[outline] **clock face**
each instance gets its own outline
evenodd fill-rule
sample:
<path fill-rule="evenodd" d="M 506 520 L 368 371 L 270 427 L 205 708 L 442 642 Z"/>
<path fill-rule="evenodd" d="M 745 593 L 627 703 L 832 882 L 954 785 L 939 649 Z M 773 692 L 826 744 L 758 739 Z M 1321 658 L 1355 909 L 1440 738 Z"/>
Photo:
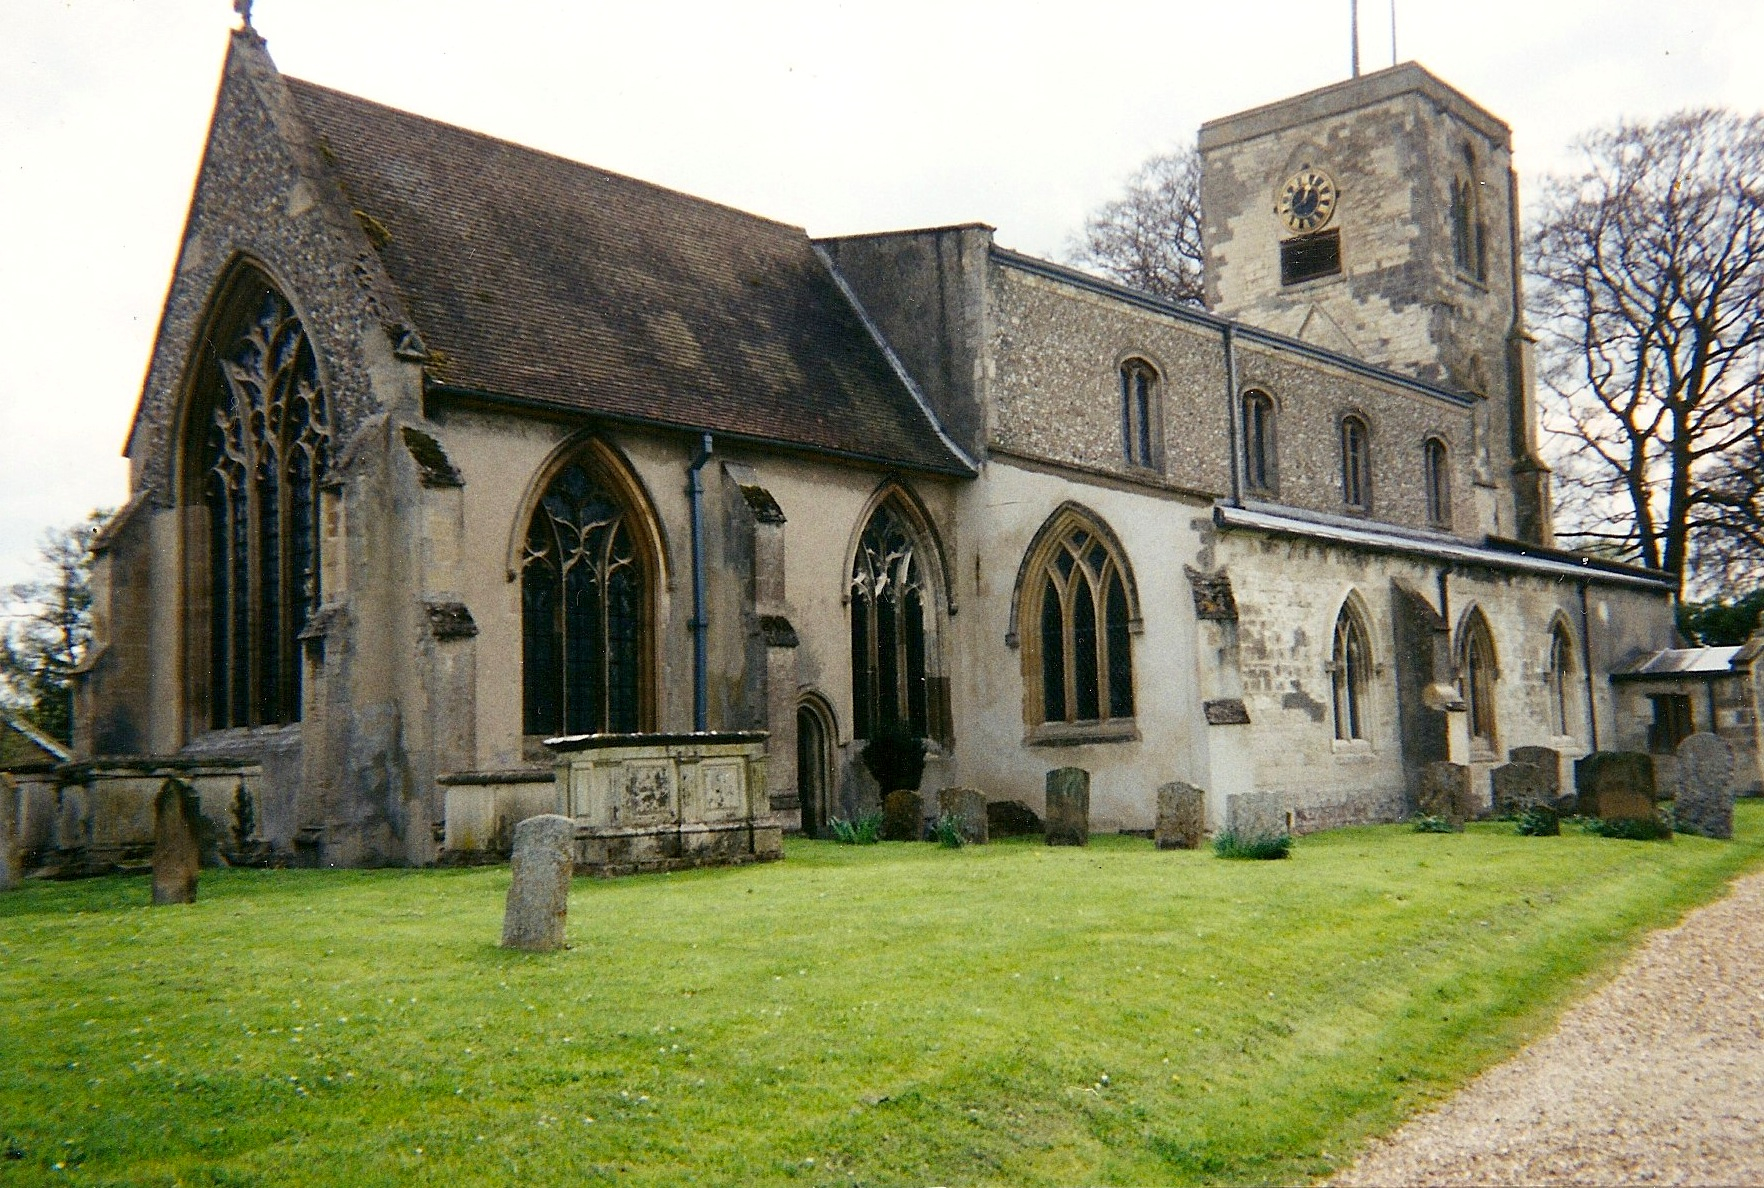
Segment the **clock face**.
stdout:
<path fill-rule="evenodd" d="M 1278 195 L 1276 211 L 1288 228 L 1295 232 L 1306 233 L 1317 231 L 1329 223 L 1337 204 L 1337 194 L 1334 182 L 1326 173 L 1305 165 L 1283 184 Z"/>

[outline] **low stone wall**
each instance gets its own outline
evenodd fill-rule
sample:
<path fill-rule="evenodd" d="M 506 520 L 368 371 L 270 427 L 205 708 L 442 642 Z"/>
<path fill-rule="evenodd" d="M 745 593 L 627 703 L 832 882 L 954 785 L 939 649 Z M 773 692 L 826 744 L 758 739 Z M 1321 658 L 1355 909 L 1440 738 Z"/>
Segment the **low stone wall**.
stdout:
<path fill-rule="evenodd" d="M 443 791 L 445 827 L 439 862 L 444 865 L 470 865 L 503 861 L 510 857 L 515 826 L 525 819 L 558 811 L 556 772 L 548 767 L 497 771 L 447 773 L 436 779 Z"/>
<path fill-rule="evenodd" d="M 260 790 L 262 770 L 257 764 L 147 756 L 60 765 L 52 772 L 18 778 L 18 838 L 26 870 L 54 877 L 93 875 L 147 863 L 154 844 L 154 801 L 169 778 L 185 781 L 196 791 L 205 825 L 204 857 L 217 862 L 222 855 L 255 859 L 271 857 L 255 823 L 265 820 Z M 241 793 L 250 807 L 245 835 L 239 834 Z"/>
<path fill-rule="evenodd" d="M 764 732 L 665 735 L 597 735 L 550 739 L 545 744 L 557 755 L 557 811 L 576 821 L 575 858 L 579 872 L 607 875 L 773 860 L 782 858 L 782 825 L 769 809 Z"/>

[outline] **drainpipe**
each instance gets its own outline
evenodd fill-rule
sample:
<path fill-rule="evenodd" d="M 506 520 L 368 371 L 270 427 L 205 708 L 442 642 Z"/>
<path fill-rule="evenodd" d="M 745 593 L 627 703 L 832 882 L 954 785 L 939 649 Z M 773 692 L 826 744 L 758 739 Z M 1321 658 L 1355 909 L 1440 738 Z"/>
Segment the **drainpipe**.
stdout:
<path fill-rule="evenodd" d="M 1230 437 L 1231 475 L 1231 506 L 1242 507 L 1246 465 L 1244 457 L 1241 403 L 1237 393 L 1238 381 L 1234 325 L 1228 321 L 1223 327 L 1223 337 L 1226 371 L 1228 425 Z"/>
<path fill-rule="evenodd" d="M 691 462 L 688 473 L 688 490 L 690 506 L 693 611 L 690 626 L 693 636 L 693 677 L 694 681 L 693 728 L 696 733 L 708 732 L 708 674 L 707 661 L 708 625 L 705 602 L 705 534 L 704 529 L 702 469 L 710 460 L 713 450 L 713 436 L 707 432 L 702 434 L 700 449 Z"/>
<path fill-rule="evenodd" d="M 1588 599 L 1588 583 L 1582 580 L 1579 584 L 1579 595 L 1582 627 L 1583 667 L 1585 671 L 1585 681 L 1590 748 L 1594 753 L 1599 750 L 1599 743 L 1596 711 L 1594 674 L 1590 641 L 1590 619 Z"/>

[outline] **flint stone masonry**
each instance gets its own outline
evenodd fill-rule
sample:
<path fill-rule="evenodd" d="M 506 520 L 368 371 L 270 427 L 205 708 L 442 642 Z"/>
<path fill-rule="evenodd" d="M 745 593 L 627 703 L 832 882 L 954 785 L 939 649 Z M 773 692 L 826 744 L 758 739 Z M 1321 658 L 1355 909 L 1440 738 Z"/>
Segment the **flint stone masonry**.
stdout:
<path fill-rule="evenodd" d="M 1196 849 L 1202 845 L 1205 835 L 1205 790 L 1183 782 L 1171 782 L 1160 787 L 1158 795 L 1158 811 L 1155 838 L 1157 849 Z"/>
<path fill-rule="evenodd" d="M 1555 793 L 1553 783 L 1542 769 L 1530 763 L 1513 762 L 1497 768 L 1491 772 L 1494 811 L 1498 814 L 1522 810 L 1535 804 L 1554 805 Z"/>
<path fill-rule="evenodd" d="M 1676 790 L 1673 821 L 1678 830 L 1721 839 L 1731 839 L 1733 831 L 1734 787 L 1734 756 L 1732 747 L 1723 739 L 1711 733 L 1694 733 L 1682 741 L 1677 749 Z"/>
<path fill-rule="evenodd" d="M 897 841 L 915 841 L 921 839 L 924 829 L 922 796 L 917 792 L 909 790 L 896 790 L 884 796 L 882 809 L 883 817 L 880 834 L 882 840 Z"/>
<path fill-rule="evenodd" d="M 167 779 L 155 801 L 155 843 L 152 858 L 152 902 L 156 905 L 195 903 L 200 860 L 200 844 L 202 821 L 197 793 L 189 784 L 177 779 Z"/>
<path fill-rule="evenodd" d="M 1560 809 L 1569 807 L 1564 801 L 1561 785 L 1561 757 L 1559 752 L 1551 748 L 1542 746 L 1522 746 L 1509 749 L 1509 762 L 1516 764 L 1528 764 L 1538 769 L 1546 781 L 1548 792 L 1548 802 Z"/>
<path fill-rule="evenodd" d="M 1277 792 L 1233 794 L 1227 798 L 1227 829 L 1240 839 L 1281 836 L 1288 832 L 1283 799 Z"/>
<path fill-rule="evenodd" d="M 986 844 L 989 839 L 989 825 L 986 799 L 982 792 L 971 788 L 946 788 L 939 791 L 938 802 L 940 816 L 949 816 L 955 819 L 964 841 L 970 844 Z"/>
<path fill-rule="evenodd" d="M 570 818 L 550 813 L 522 820 L 515 828 L 512 867 L 513 878 L 506 901 L 501 947 L 540 952 L 554 951 L 564 946 L 569 889 L 574 866 L 573 849 L 575 822 Z"/>
<path fill-rule="evenodd" d="M 1639 752 L 1595 752 L 1575 762 L 1577 810 L 1580 815 L 1612 820 L 1623 819 L 1649 819 L 1655 815 L 1655 789 L 1653 764 L 1649 755 Z"/>
<path fill-rule="evenodd" d="M 1087 846 L 1089 837 L 1090 777 L 1088 770 L 1072 767 L 1050 770 L 1046 777 L 1046 811 L 1045 824 L 1047 845 L 1059 846 Z"/>
<path fill-rule="evenodd" d="M 1477 806 L 1473 798 L 1470 767 L 1464 765 L 1438 761 L 1429 764 L 1423 769 L 1417 795 L 1419 810 L 1426 815 L 1447 818 L 1455 824 L 1461 824 L 1477 815 Z"/>

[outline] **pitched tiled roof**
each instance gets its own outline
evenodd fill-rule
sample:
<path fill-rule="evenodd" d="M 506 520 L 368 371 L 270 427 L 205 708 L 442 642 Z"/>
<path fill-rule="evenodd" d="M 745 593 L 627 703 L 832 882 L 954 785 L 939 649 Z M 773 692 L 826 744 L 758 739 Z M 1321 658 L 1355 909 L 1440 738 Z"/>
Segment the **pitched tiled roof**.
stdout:
<path fill-rule="evenodd" d="M 290 78 L 298 109 L 355 207 L 379 225 L 365 224 L 434 359 L 430 374 L 450 388 L 853 455 L 918 469 L 967 472 L 843 294 L 803 230 Z"/>

